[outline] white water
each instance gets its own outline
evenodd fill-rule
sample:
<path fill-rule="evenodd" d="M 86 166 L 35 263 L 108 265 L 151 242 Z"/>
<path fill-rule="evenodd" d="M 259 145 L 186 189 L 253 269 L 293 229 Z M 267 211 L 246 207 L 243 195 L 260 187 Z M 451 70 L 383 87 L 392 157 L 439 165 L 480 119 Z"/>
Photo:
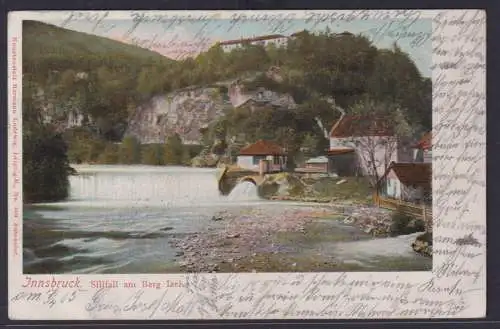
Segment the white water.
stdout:
<path fill-rule="evenodd" d="M 189 205 L 201 202 L 210 202 L 222 200 L 217 189 L 216 170 L 197 169 L 188 171 L 183 168 L 161 167 L 163 168 L 143 166 L 132 168 L 123 167 L 109 168 L 98 166 L 77 168 L 79 175 L 70 177 L 72 201 L 106 201 L 112 203 L 116 201 L 141 204 L 150 202 L 155 204 L 174 205 Z"/>
<path fill-rule="evenodd" d="M 217 169 L 200 169 L 177 167 L 162 167 L 140 166 L 127 167 L 123 166 L 75 166 L 79 175 L 70 177 L 71 195 L 69 204 L 84 206 L 129 206 L 166 207 L 170 208 L 174 207 L 207 206 L 219 205 L 228 201 L 234 202 L 243 201 L 259 201 L 256 185 L 246 182 L 241 183 L 235 187 L 229 196 L 225 197 L 220 194 L 216 177 Z"/>
<path fill-rule="evenodd" d="M 252 200 L 260 200 L 260 199 L 256 185 L 250 182 L 246 181 L 239 183 L 233 188 L 228 197 L 228 200 L 232 201 L 245 200 L 251 201 Z"/>
<path fill-rule="evenodd" d="M 381 239 L 338 243 L 335 247 L 335 255 L 344 258 L 370 258 L 375 256 L 398 257 L 412 255 L 416 255 L 411 247 L 411 244 L 422 232 Z"/>

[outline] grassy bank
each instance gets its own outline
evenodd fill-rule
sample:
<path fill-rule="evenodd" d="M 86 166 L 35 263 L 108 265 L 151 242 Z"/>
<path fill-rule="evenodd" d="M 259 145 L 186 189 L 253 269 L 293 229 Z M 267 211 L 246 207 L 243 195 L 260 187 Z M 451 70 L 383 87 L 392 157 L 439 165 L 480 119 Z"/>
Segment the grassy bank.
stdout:
<path fill-rule="evenodd" d="M 328 178 L 320 178 L 319 180 L 303 179 L 304 182 L 311 184 L 311 187 L 317 192 L 319 197 L 330 198 L 334 198 L 337 200 L 351 200 L 371 203 L 374 190 L 366 179 L 362 177 Z"/>
<path fill-rule="evenodd" d="M 280 174 L 271 175 L 263 185 L 261 189 L 263 198 L 271 199 L 316 202 L 330 202 L 334 201 L 359 203 L 364 204 L 371 204 L 373 199 L 373 189 L 369 182 L 363 177 L 344 177 L 340 178 L 326 177 L 309 178 L 299 174 L 280 173 Z"/>

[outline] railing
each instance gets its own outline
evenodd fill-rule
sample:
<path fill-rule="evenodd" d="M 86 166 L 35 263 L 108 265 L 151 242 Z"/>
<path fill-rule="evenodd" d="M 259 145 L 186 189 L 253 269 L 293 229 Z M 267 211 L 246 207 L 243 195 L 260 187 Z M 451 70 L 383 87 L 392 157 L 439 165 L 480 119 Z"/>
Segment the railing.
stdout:
<path fill-rule="evenodd" d="M 374 201 L 377 206 L 383 208 L 402 211 L 404 213 L 415 217 L 423 220 L 426 226 L 426 231 L 432 230 L 432 206 L 423 204 L 420 205 L 400 200 L 385 198 L 375 194 L 374 197 Z"/>

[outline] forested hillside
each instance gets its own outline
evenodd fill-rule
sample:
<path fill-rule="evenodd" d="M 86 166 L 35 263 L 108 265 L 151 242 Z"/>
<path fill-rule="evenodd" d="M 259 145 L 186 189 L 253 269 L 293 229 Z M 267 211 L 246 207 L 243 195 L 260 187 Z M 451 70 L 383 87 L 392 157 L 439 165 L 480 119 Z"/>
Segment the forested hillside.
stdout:
<path fill-rule="evenodd" d="M 174 61 L 148 50 L 104 38 L 64 29 L 35 21 L 25 21 L 23 32 L 23 112 L 25 124 L 26 143 L 34 143 L 34 132 L 43 131 L 44 138 L 62 137 L 61 152 L 71 156 L 70 161 L 114 163 L 133 163 L 142 162 L 154 164 L 185 163 L 193 156 L 193 150 L 172 152 L 172 145 L 179 145 L 179 137 L 174 130 L 164 145 L 140 146 L 131 136 L 122 146 L 115 144 L 122 141 L 131 119 L 141 106 L 156 96 L 173 93 L 184 87 L 201 87 L 218 84 L 220 94 L 228 93 L 228 86 L 237 81 L 249 92 L 261 88 L 291 95 L 297 106 L 292 107 L 263 105 L 256 110 L 250 106 L 224 107 L 224 113 L 210 122 L 204 122 L 201 141 L 205 146 L 217 145 L 217 153 L 224 153 L 226 148 L 251 142 L 261 138 L 273 139 L 294 150 L 305 145 L 319 153 L 325 149 L 327 142 L 317 120 L 328 130 L 341 113 L 332 109 L 333 102 L 349 112 L 361 108 L 365 111 L 384 111 L 399 110 L 416 135 L 431 129 L 431 81 L 422 76 L 408 55 L 394 45 L 393 49 L 378 49 L 366 38 L 347 33 L 335 34 L 328 31 L 313 34 L 306 31 L 289 40 L 287 47 L 282 48 L 247 45 L 226 53 L 217 44 L 197 57 L 179 61 Z M 26 152 L 37 152 L 29 145 L 25 150 L 25 161 L 37 161 L 35 157 L 26 156 Z M 37 167 L 40 172 L 41 163 L 29 164 L 26 168 Z M 119 152 L 128 152 L 134 156 L 125 156 Z"/>

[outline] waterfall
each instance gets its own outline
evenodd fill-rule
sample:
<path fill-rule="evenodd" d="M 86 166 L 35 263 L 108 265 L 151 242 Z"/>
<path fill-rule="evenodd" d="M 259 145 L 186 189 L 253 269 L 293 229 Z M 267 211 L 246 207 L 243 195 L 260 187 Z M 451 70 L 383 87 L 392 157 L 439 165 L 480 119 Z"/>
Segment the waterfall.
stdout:
<path fill-rule="evenodd" d="M 231 201 L 244 201 L 259 200 L 260 198 L 258 195 L 258 191 L 256 185 L 251 182 L 247 181 L 245 181 L 237 184 L 230 193 L 227 198 Z"/>
<path fill-rule="evenodd" d="M 217 169 L 176 167 L 104 165 L 72 166 L 77 170 L 78 175 L 69 177 L 71 190 L 69 203 L 74 205 L 103 206 L 127 206 L 136 207 L 141 205 L 146 206 L 175 207 L 221 205 L 229 202 L 234 206 L 240 201 L 256 201 L 260 200 L 256 186 L 250 182 L 239 183 L 228 196 L 222 196 L 219 191 L 217 177 Z"/>
<path fill-rule="evenodd" d="M 117 201 L 135 203 L 147 202 L 162 203 L 167 203 L 171 205 L 183 205 L 216 202 L 221 200 L 216 177 L 216 171 L 212 169 L 200 169 L 176 167 L 122 166 L 88 166 L 75 168 L 79 174 L 70 178 L 71 193 L 70 198 L 75 201 Z"/>

